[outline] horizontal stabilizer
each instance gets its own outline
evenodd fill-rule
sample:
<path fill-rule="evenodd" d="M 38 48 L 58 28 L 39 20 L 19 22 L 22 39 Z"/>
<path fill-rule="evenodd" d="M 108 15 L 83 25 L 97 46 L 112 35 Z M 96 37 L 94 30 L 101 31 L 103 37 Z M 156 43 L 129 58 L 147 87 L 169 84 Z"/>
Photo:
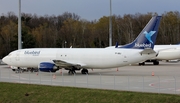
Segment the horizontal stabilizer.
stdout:
<path fill-rule="evenodd" d="M 157 53 L 151 48 L 145 48 L 144 50 L 139 53 L 141 54 L 146 54 Z"/>

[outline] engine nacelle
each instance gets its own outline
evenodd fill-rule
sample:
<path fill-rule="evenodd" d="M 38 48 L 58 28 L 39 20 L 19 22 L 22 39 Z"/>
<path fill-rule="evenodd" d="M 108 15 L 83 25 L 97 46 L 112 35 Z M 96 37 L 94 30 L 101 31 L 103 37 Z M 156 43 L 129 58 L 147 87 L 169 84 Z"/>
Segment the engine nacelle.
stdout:
<path fill-rule="evenodd" d="M 43 72 L 55 72 L 60 69 L 57 68 L 57 65 L 56 67 L 54 63 L 47 62 L 43 62 L 39 64 L 39 70 Z"/>

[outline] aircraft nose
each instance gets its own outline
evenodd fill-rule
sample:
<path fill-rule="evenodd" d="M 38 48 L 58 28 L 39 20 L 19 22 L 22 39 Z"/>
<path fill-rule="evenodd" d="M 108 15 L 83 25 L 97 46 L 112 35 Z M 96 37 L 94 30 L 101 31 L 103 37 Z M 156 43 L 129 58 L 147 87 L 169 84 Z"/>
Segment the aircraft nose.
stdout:
<path fill-rule="evenodd" d="M 7 64 L 8 62 L 8 57 L 6 55 L 2 60 L 3 62 Z"/>

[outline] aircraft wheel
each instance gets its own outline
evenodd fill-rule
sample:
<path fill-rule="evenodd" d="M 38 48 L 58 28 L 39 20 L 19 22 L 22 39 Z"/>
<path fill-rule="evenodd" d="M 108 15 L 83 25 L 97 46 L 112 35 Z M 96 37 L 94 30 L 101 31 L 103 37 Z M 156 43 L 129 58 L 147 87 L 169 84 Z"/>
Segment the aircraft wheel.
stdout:
<path fill-rule="evenodd" d="M 138 64 L 141 66 L 142 65 L 145 65 L 145 62 L 143 62 Z"/>
<path fill-rule="evenodd" d="M 74 69 L 72 74 L 76 74 L 75 70 Z"/>
<path fill-rule="evenodd" d="M 84 74 L 84 72 L 85 71 L 81 70 L 81 73 Z"/>
<path fill-rule="evenodd" d="M 153 64 L 155 65 L 159 65 L 159 61 L 154 61 Z"/>
<path fill-rule="evenodd" d="M 88 70 L 86 69 L 82 69 L 81 73 L 84 74 L 88 74 Z"/>
<path fill-rule="evenodd" d="M 72 72 L 73 71 L 69 70 L 68 74 L 72 74 Z"/>
<path fill-rule="evenodd" d="M 68 74 L 76 74 L 75 70 L 69 70 Z"/>
<path fill-rule="evenodd" d="M 88 74 L 88 70 L 86 68 L 85 74 Z"/>

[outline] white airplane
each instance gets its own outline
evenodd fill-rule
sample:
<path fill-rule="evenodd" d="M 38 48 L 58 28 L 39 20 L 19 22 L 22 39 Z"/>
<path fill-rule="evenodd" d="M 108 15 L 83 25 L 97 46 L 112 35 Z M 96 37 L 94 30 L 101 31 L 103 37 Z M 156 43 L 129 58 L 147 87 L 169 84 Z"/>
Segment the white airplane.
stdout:
<path fill-rule="evenodd" d="M 81 74 L 85 74 L 89 73 L 87 69 L 103 69 L 114 68 L 123 66 L 144 61 L 148 59 L 156 57 L 157 53 L 153 49 L 155 41 L 156 41 L 157 33 L 161 18 L 161 16 L 155 16 L 151 18 L 151 19 L 148 23 L 135 40 L 131 43 L 124 46 L 124 48 L 116 48 L 112 49 L 102 48 L 40 48 L 24 49 L 16 50 L 10 53 L 2 59 L 4 63 L 9 64 L 7 65 L 14 66 L 20 68 L 39 68 L 40 71 L 47 72 L 55 72 L 60 69 L 64 68 L 74 75 L 76 69 L 77 70 L 81 70 Z"/>
<path fill-rule="evenodd" d="M 168 61 L 172 60 L 176 60 L 180 59 L 180 45 L 155 45 L 154 48 L 155 51 L 159 50 L 158 56 L 149 60 L 145 61 L 148 62 L 153 62 L 154 65 L 159 65 L 159 61 L 165 60 Z M 141 62 L 143 63 L 140 63 L 140 65 L 145 65 L 145 62 Z"/>
<path fill-rule="evenodd" d="M 180 59 L 180 45 L 154 45 L 154 51 L 158 51 L 158 55 L 154 58 L 152 58 L 143 62 L 139 63 L 139 65 L 145 65 L 145 62 L 153 62 L 154 65 L 159 65 L 159 61 L 165 60 L 168 61 L 172 60 L 176 60 Z M 117 44 L 115 45 L 117 46 L 112 46 L 106 48 L 121 48 L 121 46 Z"/>

